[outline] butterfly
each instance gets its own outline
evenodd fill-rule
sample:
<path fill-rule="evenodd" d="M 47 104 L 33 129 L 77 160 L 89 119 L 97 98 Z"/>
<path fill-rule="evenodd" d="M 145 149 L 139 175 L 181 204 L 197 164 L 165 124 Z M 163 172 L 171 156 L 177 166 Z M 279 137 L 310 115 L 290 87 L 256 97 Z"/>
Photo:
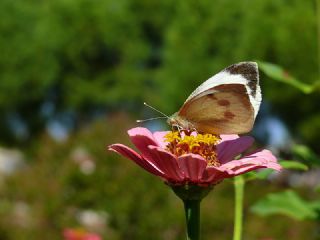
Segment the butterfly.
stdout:
<path fill-rule="evenodd" d="M 257 62 L 241 62 L 236 64 L 231 65 L 207 80 L 194 90 L 184 103 L 178 112 L 175 113 L 167 119 L 168 124 L 179 129 L 190 130 L 196 130 L 197 132 L 217 134 L 239 134 L 249 132 L 252 128 L 260 106 L 261 100 L 261 90 L 259 84 L 259 75 Z"/>

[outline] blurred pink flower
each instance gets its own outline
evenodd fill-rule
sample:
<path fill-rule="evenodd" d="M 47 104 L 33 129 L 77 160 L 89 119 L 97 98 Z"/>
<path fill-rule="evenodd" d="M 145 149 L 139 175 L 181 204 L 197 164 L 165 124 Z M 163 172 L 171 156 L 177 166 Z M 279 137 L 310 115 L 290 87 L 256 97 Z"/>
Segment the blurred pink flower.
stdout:
<path fill-rule="evenodd" d="M 233 177 L 250 171 L 262 168 L 269 168 L 280 171 L 281 167 L 277 162 L 275 156 L 268 150 L 262 150 L 243 156 L 236 160 L 234 159 L 250 147 L 254 141 L 253 137 L 245 136 L 240 137 L 237 135 L 222 135 L 218 136 L 210 134 L 198 134 L 194 133 L 187 135 L 185 133 L 173 132 L 158 132 L 152 133 L 146 128 L 139 127 L 128 130 L 128 133 L 131 140 L 136 147 L 140 152 L 140 154 L 128 147 L 122 144 L 112 144 L 107 148 L 133 161 L 141 167 L 151 173 L 160 177 L 170 185 L 183 185 L 187 184 L 203 186 L 216 184 L 227 178 Z"/>
<path fill-rule="evenodd" d="M 64 229 L 63 234 L 65 240 L 102 240 L 102 239 L 99 235 L 94 233 L 88 232 L 87 231 L 83 229 L 79 229 L 67 228 L 68 229 Z"/>

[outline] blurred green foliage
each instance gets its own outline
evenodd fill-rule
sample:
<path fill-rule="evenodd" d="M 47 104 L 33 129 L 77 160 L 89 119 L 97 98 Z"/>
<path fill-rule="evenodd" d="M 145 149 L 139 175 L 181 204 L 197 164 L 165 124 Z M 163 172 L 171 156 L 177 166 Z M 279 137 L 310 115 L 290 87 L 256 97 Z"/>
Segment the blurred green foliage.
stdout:
<path fill-rule="evenodd" d="M 238 1 L 157 1 L 135 0 L 103 1 L 93 0 L 21 1 L 1 0 L 0 11 L 2 18 L 0 25 L 0 46 L 2 46 L 0 64 L 0 112 L 1 140 L 7 143 L 11 136 L 8 127 L 12 114 L 27 124 L 31 137 L 40 132 L 48 120 L 43 114 L 44 103 L 51 102 L 54 106 L 54 114 L 71 110 L 75 112 L 77 122 L 81 122 L 96 109 L 106 109 L 110 112 L 121 108 L 136 114 L 143 107 L 141 103 L 146 101 L 169 114 L 177 110 L 190 92 L 203 81 L 230 64 L 238 61 L 259 59 L 277 63 L 284 67 L 305 84 L 311 84 L 318 79 L 317 44 L 315 2 L 295 0 L 289 2 L 284 0 Z M 264 96 L 271 104 L 273 113 L 283 118 L 294 134 L 300 137 L 315 148 L 314 142 L 318 137 L 320 117 L 318 109 L 315 103 L 319 102 L 319 94 L 313 93 L 307 98 L 295 89 L 262 76 L 261 82 Z"/>
<path fill-rule="evenodd" d="M 257 203 L 251 208 L 253 212 L 262 216 L 266 216 L 274 214 L 283 214 L 293 218 L 297 220 L 304 220 L 309 219 L 316 220 L 319 218 L 318 214 L 320 206 L 320 202 L 318 201 L 312 202 L 308 202 L 300 198 L 297 193 L 291 190 L 288 190 L 283 192 L 270 194 L 265 198 Z"/>

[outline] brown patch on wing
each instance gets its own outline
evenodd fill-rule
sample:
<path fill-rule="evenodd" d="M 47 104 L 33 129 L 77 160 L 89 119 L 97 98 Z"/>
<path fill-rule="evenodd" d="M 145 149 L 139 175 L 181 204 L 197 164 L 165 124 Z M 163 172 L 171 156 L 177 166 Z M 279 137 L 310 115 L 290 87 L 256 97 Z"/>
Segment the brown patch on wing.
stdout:
<path fill-rule="evenodd" d="M 248 109 L 251 108 L 250 104 L 247 100 L 248 98 L 248 94 L 246 89 L 244 85 L 240 84 L 225 84 L 214 87 L 213 89 L 218 91 L 221 92 L 233 92 L 241 95 L 238 96 L 242 96 L 241 102 L 242 100 L 242 102 Z"/>
<path fill-rule="evenodd" d="M 227 119 L 231 119 L 232 120 L 236 115 L 233 113 L 229 111 L 225 111 L 227 112 L 224 112 L 224 117 Z"/>
<path fill-rule="evenodd" d="M 230 105 L 230 101 L 229 101 L 225 99 L 220 99 L 222 100 L 218 100 L 217 104 L 218 102 L 218 105 L 223 106 L 229 106 Z"/>

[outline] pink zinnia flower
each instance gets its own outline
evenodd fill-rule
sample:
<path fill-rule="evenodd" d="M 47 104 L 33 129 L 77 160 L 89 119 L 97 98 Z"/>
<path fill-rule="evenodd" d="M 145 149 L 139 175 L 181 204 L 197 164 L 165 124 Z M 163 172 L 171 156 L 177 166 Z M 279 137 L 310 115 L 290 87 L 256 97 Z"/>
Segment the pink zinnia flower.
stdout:
<path fill-rule="evenodd" d="M 160 177 L 170 185 L 175 186 L 187 185 L 208 186 L 214 185 L 222 181 L 223 179 L 232 177 L 254 170 L 262 168 L 269 168 L 277 170 L 282 169 L 274 155 L 268 150 L 257 151 L 237 158 L 253 144 L 254 139 L 248 136 L 228 135 L 222 135 L 202 134 L 181 132 L 156 132 L 152 134 L 148 129 L 139 127 L 128 130 L 129 137 L 140 153 L 138 153 L 130 148 L 122 144 L 113 144 L 109 146 L 109 149 L 133 161 L 141 167 L 151 173 Z"/>
<path fill-rule="evenodd" d="M 63 231 L 63 235 L 65 240 L 102 240 L 102 238 L 97 234 L 89 232 L 83 229 L 76 229 L 68 228 Z"/>

